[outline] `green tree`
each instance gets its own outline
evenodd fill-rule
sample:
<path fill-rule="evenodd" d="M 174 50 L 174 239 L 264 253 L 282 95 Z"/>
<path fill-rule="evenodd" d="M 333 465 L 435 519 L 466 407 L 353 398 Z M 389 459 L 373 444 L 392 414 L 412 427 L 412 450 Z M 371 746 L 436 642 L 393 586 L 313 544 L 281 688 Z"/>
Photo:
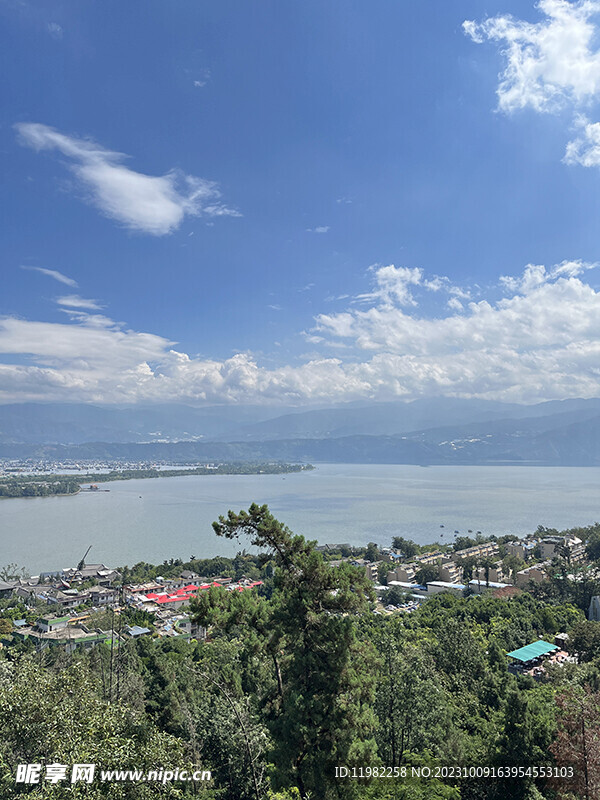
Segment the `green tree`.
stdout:
<path fill-rule="evenodd" d="M 398 536 L 393 538 L 392 545 L 395 550 L 403 555 L 405 559 L 409 559 L 420 552 L 420 547 L 413 541 L 409 539 L 404 539 L 406 538 Z"/>
<path fill-rule="evenodd" d="M 595 694 L 588 688 L 571 686 L 556 696 L 556 702 L 558 713 L 558 734 L 550 749 L 559 766 L 573 768 L 573 779 L 556 781 L 554 787 L 559 798 L 577 797 L 583 800 L 596 800 L 600 795 L 600 694 Z"/>
<path fill-rule="evenodd" d="M 276 562 L 272 599 L 259 598 L 245 608 L 243 595 L 216 590 L 201 597 L 195 605 L 196 618 L 202 623 L 227 631 L 243 624 L 254 629 L 255 649 L 269 654 L 273 667 L 273 680 L 263 699 L 267 712 L 267 722 L 273 741 L 271 756 L 276 768 L 274 781 L 282 787 L 296 785 L 302 798 L 314 795 L 324 798 L 339 796 L 334 767 L 339 764 L 368 763 L 375 755 L 374 729 L 375 718 L 371 707 L 374 695 L 376 655 L 373 646 L 358 637 L 355 615 L 368 611 L 373 597 L 371 585 L 362 571 L 344 564 L 336 568 L 330 567 L 310 542 L 292 532 L 272 516 L 267 507 L 253 504 L 248 511 L 230 512 L 213 525 L 216 534 L 228 538 L 251 537 L 251 544 L 266 552 Z"/>
<path fill-rule="evenodd" d="M 592 561 L 596 561 L 600 560 L 600 526 L 597 522 L 589 532 L 586 541 L 586 557 Z"/>
<path fill-rule="evenodd" d="M 380 557 L 379 549 L 377 544 L 373 542 L 369 542 L 364 557 L 366 561 L 373 562 L 378 561 Z"/>
<path fill-rule="evenodd" d="M 552 705 L 548 701 L 549 695 L 545 690 L 541 692 L 520 690 L 515 687 L 508 692 L 501 719 L 498 739 L 495 745 L 493 757 L 494 763 L 504 766 L 538 766 L 551 763 L 549 747 L 554 735 L 555 725 Z M 524 778 L 518 781 L 499 779 L 498 784 L 499 796 L 508 800 L 523 800 L 530 797 L 534 782 L 532 778 Z"/>
<path fill-rule="evenodd" d="M 439 573 L 437 566 L 429 564 L 424 564 L 415 574 L 415 579 L 419 584 L 424 585 L 430 582 L 438 579 Z"/>
<path fill-rule="evenodd" d="M 16 766 L 21 763 L 61 764 L 94 763 L 98 769 L 115 770 L 138 769 L 144 771 L 161 767 L 196 769 L 188 759 L 184 742 L 160 731 L 141 713 L 133 711 L 121 703 L 106 704 L 99 696 L 94 678 L 81 661 L 58 672 L 45 669 L 27 655 L 12 662 L 0 661 L 0 726 L 2 733 L 0 744 L 0 797 L 9 799 L 23 796 L 22 787 L 15 784 Z M 212 791 L 195 784 L 127 783 L 99 783 L 95 786 L 62 784 L 53 785 L 46 782 L 32 788 L 26 796 L 40 800 L 66 800 L 70 798 L 97 798 L 143 800 L 151 798 L 213 797 Z"/>
<path fill-rule="evenodd" d="M 386 765 L 395 767 L 402 764 L 406 754 L 411 752 L 436 751 L 447 736 L 448 730 L 452 723 L 447 711 L 448 705 L 431 657 L 414 646 L 407 647 L 390 632 L 386 632 L 379 643 L 382 660 L 381 675 L 377 691 L 376 706 L 379 723 L 377 731 L 378 752 Z"/>
<path fill-rule="evenodd" d="M 477 564 L 477 559 L 472 556 L 467 557 L 459 559 L 457 563 L 458 563 L 461 568 L 462 574 L 462 579 L 464 584 L 467 585 L 472 578 L 473 572 Z"/>
<path fill-rule="evenodd" d="M 397 586 L 392 586 L 382 595 L 382 601 L 386 606 L 387 604 L 394 605 L 401 605 L 406 601 L 407 595 L 406 591 Z"/>
<path fill-rule="evenodd" d="M 596 621 L 581 621 L 571 632 L 569 644 L 569 650 L 576 653 L 580 662 L 588 662 L 600 657 L 600 622 Z"/>

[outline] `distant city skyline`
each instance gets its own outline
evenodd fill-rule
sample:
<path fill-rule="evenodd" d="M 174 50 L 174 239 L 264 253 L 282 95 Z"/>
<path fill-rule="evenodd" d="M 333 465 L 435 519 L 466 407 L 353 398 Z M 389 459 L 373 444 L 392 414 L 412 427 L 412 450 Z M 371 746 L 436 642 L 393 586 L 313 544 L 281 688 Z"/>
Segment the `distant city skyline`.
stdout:
<path fill-rule="evenodd" d="M 65 401 L 104 403 L 271 403 L 281 407 L 447 395 L 527 403 L 571 397 L 600 397 L 600 319 L 598 218 L 600 210 L 600 2 L 493 0 L 484 17 L 478 2 L 402 4 L 388 0 L 373 5 L 361 0 L 273 0 L 251 5 L 237 0 L 70 3 L 6 0 L 0 4 L 3 96 L 0 113 L 4 279 L 0 312 L 0 402 Z"/>

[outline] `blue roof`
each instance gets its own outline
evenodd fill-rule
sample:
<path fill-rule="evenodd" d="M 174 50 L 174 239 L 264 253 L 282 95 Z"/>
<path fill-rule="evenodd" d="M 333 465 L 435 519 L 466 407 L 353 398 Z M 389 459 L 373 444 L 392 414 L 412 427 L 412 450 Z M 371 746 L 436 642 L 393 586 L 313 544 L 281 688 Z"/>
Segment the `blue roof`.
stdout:
<path fill-rule="evenodd" d="M 540 656 L 554 651 L 560 649 L 555 645 L 551 644 L 543 640 L 539 640 L 530 644 L 508 653 L 507 655 L 522 662 L 528 662 Z"/>
<path fill-rule="evenodd" d="M 27 625 L 28 624 L 26 620 L 25 619 L 21 619 L 19 620 L 14 620 L 13 623 L 16 627 L 23 627 Z"/>

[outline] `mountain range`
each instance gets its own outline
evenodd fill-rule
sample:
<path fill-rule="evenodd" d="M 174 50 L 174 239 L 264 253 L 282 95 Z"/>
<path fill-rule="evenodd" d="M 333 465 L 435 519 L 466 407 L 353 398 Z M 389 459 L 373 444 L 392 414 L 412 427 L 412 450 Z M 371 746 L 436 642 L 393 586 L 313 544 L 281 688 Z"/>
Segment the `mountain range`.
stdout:
<path fill-rule="evenodd" d="M 600 465 L 600 399 L 572 399 L 527 406 L 469 399 L 436 398 L 405 403 L 353 404 L 340 407 L 290 411 L 266 406 L 226 406 L 198 408 L 180 405 L 117 408 L 77 404 L 20 404 L 0 406 L 0 457 L 10 458 L 163 460 L 177 462 L 196 460 L 270 460 L 361 463 L 476 464 L 507 463 L 557 465 Z"/>

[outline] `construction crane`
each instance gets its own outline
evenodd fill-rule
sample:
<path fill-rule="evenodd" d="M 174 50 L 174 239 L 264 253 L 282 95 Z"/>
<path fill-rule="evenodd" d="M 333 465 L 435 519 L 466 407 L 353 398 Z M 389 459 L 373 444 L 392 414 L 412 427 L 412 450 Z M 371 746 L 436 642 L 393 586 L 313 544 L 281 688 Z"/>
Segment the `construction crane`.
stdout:
<path fill-rule="evenodd" d="M 83 557 L 79 562 L 77 566 L 77 571 L 81 571 L 85 566 L 85 559 L 87 556 L 92 547 L 92 545 L 90 545 L 86 551 Z"/>

